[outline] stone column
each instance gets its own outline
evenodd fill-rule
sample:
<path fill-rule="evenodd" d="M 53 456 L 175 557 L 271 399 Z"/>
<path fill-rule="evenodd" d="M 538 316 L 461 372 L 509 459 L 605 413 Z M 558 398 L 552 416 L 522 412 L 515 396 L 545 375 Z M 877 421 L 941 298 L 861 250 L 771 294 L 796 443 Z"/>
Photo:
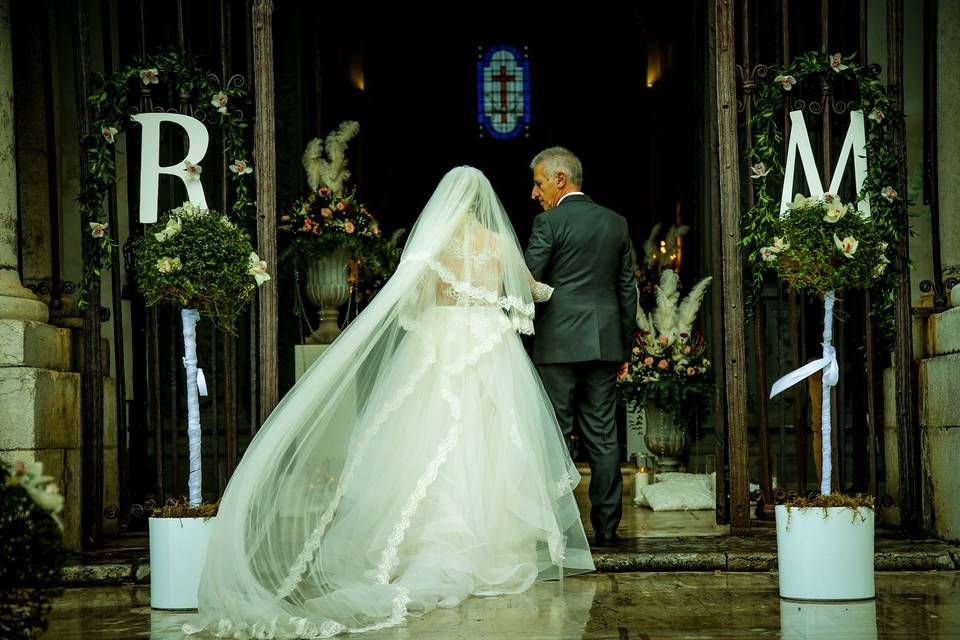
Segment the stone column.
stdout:
<path fill-rule="evenodd" d="M 18 266 L 18 214 L 14 106 L 13 68 L 11 34 L 11 11 L 10 0 L 0 0 L 0 318 L 43 321 L 48 321 L 48 310 L 45 304 L 36 298 L 20 281 Z"/>
<path fill-rule="evenodd" d="M 960 170 L 960 156 L 955 152 L 960 141 L 960 129 L 955 125 L 960 115 L 960 103 L 957 99 L 960 83 L 956 71 L 960 62 L 960 5 L 953 0 L 940 0 L 938 4 L 937 26 L 937 46 L 938 50 L 937 71 L 938 169 L 939 187 L 940 235 L 941 259 L 945 278 L 960 277 L 960 218 L 957 214 L 960 209 L 960 190 L 957 177 Z"/>

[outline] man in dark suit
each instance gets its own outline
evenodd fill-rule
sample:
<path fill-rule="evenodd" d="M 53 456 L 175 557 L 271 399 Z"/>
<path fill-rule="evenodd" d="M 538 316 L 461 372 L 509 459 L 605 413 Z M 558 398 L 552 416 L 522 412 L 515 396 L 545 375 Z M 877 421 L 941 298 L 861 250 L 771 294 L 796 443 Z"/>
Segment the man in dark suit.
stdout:
<path fill-rule="evenodd" d="M 616 377 L 621 364 L 627 361 L 635 327 L 637 296 L 626 219 L 614 212 L 595 203 L 581 191 L 582 165 L 573 153 L 559 146 L 541 151 L 531 163 L 534 185 L 531 195 L 545 210 L 535 218 L 525 258 L 534 279 L 555 287 L 551 299 L 537 307 L 532 358 L 553 405 L 563 434 L 569 439 L 576 419 L 590 460 L 591 476 L 589 491 L 596 547 L 615 547 L 621 543 L 616 531 L 622 515 L 622 481 L 616 423 Z"/>

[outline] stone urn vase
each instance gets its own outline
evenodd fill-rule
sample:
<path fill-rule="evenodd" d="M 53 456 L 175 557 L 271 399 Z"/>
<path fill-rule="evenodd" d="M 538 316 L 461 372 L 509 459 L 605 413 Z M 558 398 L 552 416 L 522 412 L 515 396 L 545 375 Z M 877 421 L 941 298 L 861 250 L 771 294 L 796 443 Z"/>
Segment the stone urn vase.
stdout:
<path fill-rule="evenodd" d="M 339 307 L 348 301 L 350 292 L 349 273 L 349 254 L 343 250 L 336 250 L 322 257 L 310 259 L 306 262 L 307 277 L 306 292 L 309 300 L 319 308 L 317 328 L 304 340 L 308 344 L 331 344 L 341 332 L 338 322 L 339 316 Z"/>
<path fill-rule="evenodd" d="M 673 472 L 678 471 L 679 465 L 687 450 L 688 444 L 688 438 L 686 433 L 676 422 L 670 412 L 664 411 L 649 403 L 640 414 L 641 418 L 644 422 L 643 433 L 643 441 L 649 451 L 656 457 L 660 472 Z"/>

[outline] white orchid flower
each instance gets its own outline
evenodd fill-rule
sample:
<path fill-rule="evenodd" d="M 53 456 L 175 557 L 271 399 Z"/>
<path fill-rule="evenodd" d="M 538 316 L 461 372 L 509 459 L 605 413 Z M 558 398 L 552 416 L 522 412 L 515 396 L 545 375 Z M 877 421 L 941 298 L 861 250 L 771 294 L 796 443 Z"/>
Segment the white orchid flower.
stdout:
<path fill-rule="evenodd" d="M 166 256 L 162 256 L 157 262 L 157 269 L 162 273 L 169 273 L 178 271 L 182 268 L 182 264 L 178 256 L 173 258 Z"/>
<path fill-rule="evenodd" d="M 829 205 L 826 209 L 823 219 L 829 223 L 835 223 L 844 217 L 847 210 L 847 206 L 836 201 L 834 205 Z"/>
<path fill-rule="evenodd" d="M 848 65 L 843 64 L 842 57 L 841 53 L 834 53 L 830 58 L 830 65 L 833 70 L 838 73 L 848 68 Z"/>
<path fill-rule="evenodd" d="M 789 248 L 790 244 L 786 242 L 782 237 L 775 237 L 771 249 L 776 253 L 778 253 Z"/>
<path fill-rule="evenodd" d="M 876 108 L 868 115 L 868 119 L 872 120 L 879 124 L 881 123 L 885 116 L 884 112 L 878 108 Z"/>
<path fill-rule="evenodd" d="M 792 202 L 788 203 L 788 208 L 793 209 L 798 208 L 802 208 L 809 203 L 809 198 L 806 197 L 799 193 L 797 193 L 794 198 Z"/>
<path fill-rule="evenodd" d="M 108 223 L 90 222 L 89 227 L 91 231 L 91 235 L 96 238 L 99 238 L 103 237 L 109 225 Z"/>
<path fill-rule="evenodd" d="M 253 170 L 251 166 L 250 168 L 245 160 L 241 159 L 237 159 L 229 166 L 229 170 L 234 173 L 242 175 L 251 173 Z"/>
<path fill-rule="evenodd" d="M 115 136 L 119 131 L 114 127 L 102 127 L 101 133 L 108 143 L 114 144 L 115 140 Z"/>
<path fill-rule="evenodd" d="M 178 234 L 182 229 L 182 225 L 179 218 L 175 217 L 171 217 L 167 222 L 163 230 L 154 234 L 157 241 L 162 242 L 169 238 Z"/>
<path fill-rule="evenodd" d="M 759 162 L 752 165 L 751 168 L 752 173 L 750 177 L 753 179 L 758 179 L 764 177 L 770 173 L 770 169 L 766 168 L 763 162 Z"/>
<path fill-rule="evenodd" d="M 227 104 L 229 100 L 228 96 L 221 92 L 215 95 L 211 101 L 211 105 L 217 108 L 220 113 L 227 113 Z"/>
<path fill-rule="evenodd" d="M 188 160 L 184 160 L 184 166 L 187 180 L 199 180 L 200 176 L 202 172 L 202 167 L 198 164 L 194 164 Z"/>
<path fill-rule="evenodd" d="M 842 240 L 835 234 L 833 234 L 835 244 L 844 256 L 848 258 L 853 258 L 859 244 L 858 240 L 851 236 L 847 236 Z"/>
<path fill-rule="evenodd" d="M 888 202 L 892 203 L 898 196 L 897 191 L 891 186 L 886 186 L 881 190 L 881 194 Z"/>
<path fill-rule="evenodd" d="M 144 69 L 139 72 L 139 76 L 142 81 L 144 85 L 155 84 L 159 83 L 159 73 L 157 68 L 151 68 L 147 69 Z"/>
<path fill-rule="evenodd" d="M 258 255 L 254 252 L 251 252 L 249 259 L 249 263 L 250 267 L 248 273 L 254 277 L 258 286 L 271 279 L 270 275 L 266 272 L 267 266 L 266 261 L 260 259 Z"/>
<path fill-rule="evenodd" d="M 774 78 L 774 81 L 780 83 L 785 91 L 790 91 L 794 85 L 796 85 L 797 81 L 795 77 L 791 75 L 779 75 Z"/>
<path fill-rule="evenodd" d="M 775 261 L 777 257 L 776 252 L 774 248 L 770 246 L 766 246 L 759 249 L 762 260 L 766 262 L 770 262 Z"/>

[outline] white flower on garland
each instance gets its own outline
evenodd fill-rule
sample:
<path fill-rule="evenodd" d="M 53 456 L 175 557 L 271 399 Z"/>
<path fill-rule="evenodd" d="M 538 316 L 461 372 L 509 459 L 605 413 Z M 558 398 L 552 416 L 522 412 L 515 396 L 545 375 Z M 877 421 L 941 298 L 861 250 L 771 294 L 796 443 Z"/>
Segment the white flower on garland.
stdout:
<path fill-rule="evenodd" d="M 184 166 L 186 173 L 186 180 L 199 180 L 200 176 L 202 172 L 202 167 L 198 164 L 194 164 L 188 160 L 184 160 Z"/>
<path fill-rule="evenodd" d="M 798 192 L 792 202 L 788 203 L 788 208 L 802 208 L 806 206 L 813 200 L 813 198 L 809 198 Z"/>
<path fill-rule="evenodd" d="M 162 256 L 157 262 L 157 269 L 162 273 L 170 273 L 178 271 L 183 267 L 179 257 L 172 258 L 167 256 Z"/>
<path fill-rule="evenodd" d="M 823 220 L 829 223 L 835 223 L 842 219 L 847 210 L 847 206 L 840 201 L 839 197 L 835 194 L 827 192 L 823 196 L 823 201 L 826 206 L 826 210 Z"/>
<path fill-rule="evenodd" d="M 789 248 L 790 244 L 785 241 L 782 237 L 775 237 L 772 245 L 770 246 L 761 247 L 759 251 L 762 259 L 766 262 L 772 262 L 777 259 L 779 253 Z"/>
<path fill-rule="evenodd" d="M 118 132 L 118 129 L 111 127 L 103 127 L 101 132 L 106 141 L 112 145 L 115 141 L 115 136 Z"/>
<path fill-rule="evenodd" d="M 887 186 L 881 191 L 881 195 L 889 202 L 892 203 L 898 196 L 897 191 L 891 186 Z"/>
<path fill-rule="evenodd" d="M 261 286 L 265 282 L 271 279 L 270 275 L 267 272 L 267 265 L 266 261 L 260 259 L 258 255 L 254 251 L 249 255 L 250 267 L 248 271 L 256 280 L 257 286 Z"/>
<path fill-rule="evenodd" d="M 156 241 L 163 242 L 179 233 L 182 229 L 182 225 L 179 218 L 170 217 L 167 222 L 164 229 L 154 234 Z"/>
<path fill-rule="evenodd" d="M 89 225 L 91 231 L 91 235 L 96 238 L 102 238 L 104 235 L 109 225 L 108 223 L 90 222 Z"/>
<path fill-rule="evenodd" d="M 139 76 L 142 81 L 144 85 L 158 84 L 159 80 L 159 73 L 157 68 L 151 68 L 147 69 L 144 69 L 139 72 Z"/>
<path fill-rule="evenodd" d="M 785 91 L 789 91 L 793 89 L 791 88 L 798 83 L 795 77 L 791 75 L 779 75 L 774 78 L 774 81 L 780 83 Z"/>
<path fill-rule="evenodd" d="M 306 172 L 308 185 L 313 191 L 326 186 L 336 195 L 342 195 L 344 185 L 351 174 L 346 168 L 347 163 L 346 156 L 347 143 L 359 133 L 359 124 L 354 121 L 344 121 L 336 131 L 329 134 L 324 142 L 319 137 L 312 140 L 307 146 L 303 155 L 302 163 Z M 324 151 L 324 144 L 326 144 L 326 160 L 323 156 Z"/>
<path fill-rule="evenodd" d="M 198 207 L 189 201 L 185 201 L 179 208 L 173 210 L 173 212 L 189 217 L 195 217 L 207 215 L 207 210 Z"/>
<path fill-rule="evenodd" d="M 878 108 L 876 108 L 868 115 L 868 119 L 872 120 L 877 123 L 881 123 L 885 116 L 884 112 Z"/>
<path fill-rule="evenodd" d="M 751 168 L 751 179 L 757 179 L 762 178 L 770 173 L 770 169 L 766 168 L 763 162 L 759 162 L 752 165 Z"/>
<path fill-rule="evenodd" d="M 841 240 L 836 234 L 833 234 L 835 244 L 844 256 L 848 258 L 853 258 L 860 242 L 850 235 Z"/>
<path fill-rule="evenodd" d="M 237 159 L 229 166 L 229 170 L 233 173 L 242 175 L 251 173 L 253 171 L 252 167 L 248 166 L 246 160 L 241 159 Z"/>
<path fill-rule="evenodd" d="M 648 314 L 637 304 L 637 323 L 639 328 L 659 337 L 661 344 L 670 344 L 682 333 L 689 334 L 698 313 L 701 303 L 712 277 L 706 277 L 696 284 L 684 300 L 680 303 L 679 277 L 673 270 L 665 269 L 661 274 L 660 283 L 656 288 L 657 308 Z"/>
<path fill-rule="evenodd" d="M 227 113 L 227 106 L 229 99 L 227 95 L 221 92 L 215 95 L 211 101 L 211 105 L 217 108 L 218 111 L 223 114 Z"/>
<path fill-rule="evenodd" d="M 836 53 L 831 56 L 830 61 L 830 65 L 833 70 L 838 73 L 849 68 L 847 65 L 843 64 L 842 57 L 841 53 Z"/>

